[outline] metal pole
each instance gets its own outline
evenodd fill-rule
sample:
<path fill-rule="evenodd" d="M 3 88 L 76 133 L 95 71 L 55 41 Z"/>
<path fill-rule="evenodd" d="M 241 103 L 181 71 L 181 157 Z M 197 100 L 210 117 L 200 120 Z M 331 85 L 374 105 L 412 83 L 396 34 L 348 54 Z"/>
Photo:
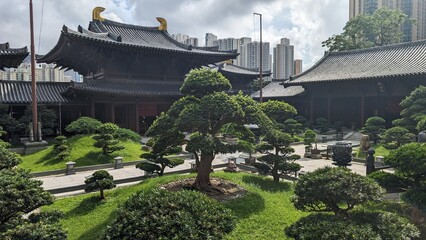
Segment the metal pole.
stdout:
<path fill-rule="evenodd" d="M 258 13 L 253 13 L 254 15 L 258 15 L 260 18 L 260 47 L 259 52 L 260 56 L 259 57 L 260 61 L 259 66 L 260 77 L 259 80 L 260 92 L 259 90 L 260 102 L 264 101 L 263 100 L 263 51 L 262 34 L 262 14 Z"/>
<path fill-rule="evenodd" d="M 32 90 L 32 112 L 33 132 L 35 141 L 38 141 L 38 130 L 37 125 L 38 121 L 37 110 L 37 104 L 36 89 L 35 68 L 35 57 L 34 36 L 33 15 L 33 7 L 32 0 L 30 0 L 29 4 L 30 10 L 30 27 L 31 51 L 31 70 Z"/>

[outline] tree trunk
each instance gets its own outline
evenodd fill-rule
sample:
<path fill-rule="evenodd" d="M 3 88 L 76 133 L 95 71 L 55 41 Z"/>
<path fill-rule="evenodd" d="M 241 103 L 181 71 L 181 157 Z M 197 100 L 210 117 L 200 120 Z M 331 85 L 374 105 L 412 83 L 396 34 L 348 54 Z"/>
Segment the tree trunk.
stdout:
<path fill-rule="evenodd" d="M 103 188 L 100 188 L 100 198 L 101 200 L 105 199 L 104 192 Z"/>
<path fill-rule="evenodd" d="M 193 186 L 197 189 L 207 189 L 211 185 L 210 180 L 210 176 L 212 164 L 213 158 L 214 160 L 214 155 L 205 155 L 201 154 L 201 160 L 199 164 L 199 166 L 197 170 L 197 176 Z"/>
<path fill-rule="evenodd" d="M 166 165 L 160 164 L 161 165 L 161 169 L 159 173 L 159 177 L 163 176 Z"/>
<path fill-rule="evenodd" d="M 273 179 L 275 182 L 279 182 L 280 180 L 280 174 L 278 173 L 278 169 L 275 169 L 275 165 L 274 167 L 271 171 L 272 177 L 273 175 Z"/>

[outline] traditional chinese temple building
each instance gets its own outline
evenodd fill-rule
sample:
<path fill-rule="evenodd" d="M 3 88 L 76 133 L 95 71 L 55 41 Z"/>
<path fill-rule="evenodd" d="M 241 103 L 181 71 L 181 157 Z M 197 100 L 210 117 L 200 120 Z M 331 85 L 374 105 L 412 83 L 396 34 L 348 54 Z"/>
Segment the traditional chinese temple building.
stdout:
<path fill-rule="evenodd" d="M 342 121 L 349 126 L 353 124 L 358 127 L 362 126 L 367 118 L 371 116 L 381 116 L 390 124 L 392 120 L 398 118 L 401 110 L 399 104 L 402 99 L 418 86 L 426 84 L 426 41 L 419 41 L 358 50 L 326 53 L 323 58 L 308 70 L 298 75 L 293 76 L 282 85 L 276 84 L 263 88 L 263 94 L 272 98 L 285 100 L 291 103 L 295 102 L 295 105 L 299 112 L 312 120 L 319 117 L 324 117 L 331 122 Z"/>
<path fill-rule="evenodd" d="M 86 103 L 88 115 L 105 122 L 114 122 L 120 126 L 138 131 L 147 127 L 159 113 L 165 110 L 177 99 L 181 96 L 179 89 L 187 73 L 192 69 L 201 67 L 210 64 L 236 58 L 238 54 L 234 51 L 226 52 L 211 48 L 194 47 L 177 42 L 167 33 L 167 21 L 162 18 L 157 18 L 161 25 L 157 27 L 146 27 L 120 23 L 102 18 L 99 13 L 105 9 L 97 7 L 93 11 L 93 18 L 87 30 L 79 26 L 76 32 L 64 26 L 57 44 L 49 53 L 38 59 L 39 62 L 54 63 L 63 68 L 72 69 L 84 75 L 84 83 L 73 83 L 61 94 L 72 102 L 77 101 Z"/>
<path fill-rule="evenodd" d="M 9 47 L 9 43 L 0 43 L 0 70 L 4 69 L 5 68 L 9 68 L 13 67 L 15 68 L 19 66 L 22 62 L 28 55 L 27 47 L 19 48 L 11 48 Z"/>

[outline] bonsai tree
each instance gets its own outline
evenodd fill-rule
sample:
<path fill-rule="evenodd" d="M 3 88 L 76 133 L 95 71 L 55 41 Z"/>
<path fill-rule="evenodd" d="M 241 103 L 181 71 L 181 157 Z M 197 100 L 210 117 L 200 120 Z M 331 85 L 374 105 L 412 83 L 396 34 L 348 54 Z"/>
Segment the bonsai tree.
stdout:
<path fill-rule="evenodd" d="M 89 192 L 99 190 L 100 192 L 100 200 L 105 199 L 104 190 L 111 189 L 115 187 L 115 185 L 113 182 L 113 176 L 110 175 L 107 171 L 103 170 L 99 170 L 95 172 L 94 172 L 92 176 L 89 178 L 85 180 L 86 187 L 84 191 Z"/>
<path fill-rule="evenodd" d="M 13 118 L 9 112 L 9 106 L 4 104 L 0 104 L 0 127 L 2 127 L 5 132 L 3 135 L 6 135 L 6 139 L 12 135 L 13 135 L 13 132 L 18 129 L 18 122 L 14 117 Z"/>
<path fill-rule="evenodd" d="M 56 142 L 54 146 L 56 154 L 58 159 L 63 160 L 66 158 L 70 155 L 70 151 L 69 147 L 66 143 L 67 141 L 65 136 L 59 136 L 55 138 Z"/>
<path fill-rule="evenodd" d="M 101 125 L 98 129 L 99 134 L 93 135 L 93 139 L 97 141 L 94 144 L 95 147 L 100 148 L 102 149 L 102 153 L 106 155 L 122 149 L 124 149 L 124 147 L 119 145 L 119 141 L 114 138 L 115 133 L 119 127 L 115 124 L 111 123 L 106 123 Z"/>
<path fill-rule="evenodd" d="M 361 132 L 368 135 L 372 141 L 376 144 L 380 138 L 379 137 L 385 130 L 385 121 L 384 119 L 380 117 L 375 116 L 373 117 L 369 117 L 366 121 L 365 125 L 362 129 Z"/>
<path fill-rule="evenodd" d="M 240 125 L 247 123 L 255 123 L 262 127 L 268 127 L 274 125 L 271 121 L 258 107 L 257 103 L 249 97 L 241 94 L 230 96 L 224 92 L 231 90 L 231 86 L 228 80 L 220 73 L 216 71 L 208 69 L 194 69 L 189 72 L 181 88 L 181 92 L 186 96 L 176 101 L 164 115 L 156 119 L 146 135 L 153 137 L 170 136 L 170 128 L 176 129 L 175 134 L 185 132 L 191 134 L 187 143 L 186 150 L 194 154 L 197 168 L 197 176 L 195 181 L 193 187 L 199 189 L 211 189 L 210 174 L 213 160 L 216 154 L 221 153 L 230 153 L 234 152 L 238 149 L 237 145 L 226 144 L 221 141 L 218 134 L 225 125 L 229 123 Z M 163 126 L 173 126 L 167 128 Z"/>
<path fill-rule="evenodd" d="M 66 239 L 66 234 L 58 223 L 58 218 L 49 213 L 32 214 L 24 218 L 24 215 L 29 213 L 42 206 L 53 203 L 53 196 L 42 188 L 42 182 L 38 180 L 34 180 L 29 172 L 15 168 L 21 161 L 19 155 L 11 152 L 3 146 L 0 146 L 0 235 L 0 239 Z"/>
<path fill-rule="evenodd" d="M 269 100 L 269 101 L 261 103 L 260 106 L 261 110 L 271 119 L 281 127 L 285 124 L 285 121 L 297 114 L 297 110 L 291 105 L 285 102 L 281 101 L 273 100 Z"/>
<path fill-rule="evenodd" d="M 415 133 L 416 131 L 416 127 L 419 121 L 421 121 L 424 116 L 426 116 L 426 86 L 419 86 L 408 95 L 405 99 L 401 101 L 400 105 L 402 108 L 400 114 L 403 118 L 393 122 L 395 126 L 403 127 L 409 130 L 410 132 Z"/>
<path fill-rule="evenodd" d="M 301 115 L 298 115 L 294 117 L 295 120 L 301 124 L 302 124 L 303 129 L 309 128 L 311 124 L 311 123 L 307 118 Z"/>
<path fill-rule="evenodd" d="M 395 173 L 408 179 L 414 188 L 419 188 L 426 187 L 426 144 L 422 143 L 409 143 L 402 146 L 395 150 L 390 152 L 389 156 L 385 159 L 385 163 L 395 168 Z"/>
<path fill-rule="evenodd" d="M 297 134 L 302 133 L 302 124 L 293 119 L 288 119 L 284 121 L 284 129 L 283 127 L 284 132 L 289 133 L 291 136 L 292 137 Z"/>
<path fill-rule="evenodd" d="M 256 150 L 255 145 L 251 142 L 249 141 L 239 140 L 237 144 L 238 144 L 238 148 L 242 151 L 249 154 L 249 158 L 246 162 L 246 164 L 254 164 L 255 160 L 252 155 L 253 154 L 257 151 Z"/>
<path fill-rule="evenodd" d="M 263 140 L 265 142 L 260 144 L 257 149 L 261 152 L 268 154 L 257 159 L 262 163 L 268 166 L 275 182 L 279 182 L 280 178 L 283 174 L 287 174 L 296 172 L 300 170 L 301 166 L 294 161 L 301 158 L 300 156 L 294 154 L 294 149 L 290 147 L 290 143 L 293 141 L 290 135 L 286 133 L 282 132 L 278 130 L 274 130 L 267 133 Z M 261 171 L 265 172 L 266 167 L 258 164 L 254 166 L 256 167 Z"/>
<path fill-rule="evenodd" d="M 89 117 L 85 117 L 83 116 L 72 122 L 68 125 L 66 126 L 65 130 L 70 133 L 77 134 L 92 134 L 96 133 L 97 129 L 102 125 L 102 122 L 96 119 L 91 118 Z"/>
<path fill-rule="evenodd" d="M 320 132 L 322 134 L 326 133 L 329 130 L 330 126 L 330 125 L 327 119 L 323 118 L 316 118 L 314 124 L 316 130 L 317 128 Z"/>
<path fill-rule="evenodd" d="M 373 180 L 352 172 L 348 169 L 339 167 L 335 168 L 325 167 L 303 175 L 297 183 L 295 189 L 295 195 L 292 200 L 296 208 L 303 211 L 324 212 L 334 212 L 335 215 L 345 218 L 349 217 L 348 211 L 354 208 L 356 205 L 370 201 L 376 201 L 381 199 L 382 191 L 379 185 Z"/>
<path fill-rule="evenodd" d="M 310 129 L 307 129 L 304 134 L 304 145 L 306 146 L 305 149 L 308 150 L 312 149 L 312 143 L 315 143 L 316 141 L 316 133 Z"/>
<path fill-rule="evenodd" d="M 338 239 L 351 239 L 355 240 L 372 239 L 411 239 L 419 236 L 419 232 L 417 228 L 406 219 L 396 214 L 377 210 L 369 210 L 360 206 L 355 206 L 372 201 L 377 201 L 381 199 L 382 191 L 380 187 L 372 179 L 356 174 L 345 168 L 335 168 L 325 167 L 303 175 L 300 180 L 296 183 L 295 190 L 295 195 L 292 200 L 296 208 L 304 211 L 317 212 L 333 212 L 334 215 L 319 213 L 311 214 L 300 219 L 289 227 L 284 230 L 287 235 L 296 239 L 325 239 L 329 240 Z"/>
<path fill-rule="evenodd" d="M 404 144 L 414 141 L 415 137 L 415 135 L 411 133 L 406 128 L 396 126 L 386 130 L 380 137 L 382 141 L 384 147 L 390 149 L 396 149 Z"/>
<path fill-rule="evenodd" d="M 181 158 L 171 158 L 166 156 L 180 153 L 183 149 L 179 146 L 183 144 L 184 137 L 183 134 L 176 133 L 166 137 L 162 136 L 157 138 L 153 138 L 152 145 L 152 152 L 148 153 L 144 153 L 140 156 L 146 159 L 150 162 L 142 162 L 137 164 L 136 167 L 146 171 L 151 174 L 156 173 L 160 176 L 163 176 L 166 167 L 172 168 L 179 165 L 184 163 L 184 160 Z M 165 115 L 159 116 L 161 117 Z"/>

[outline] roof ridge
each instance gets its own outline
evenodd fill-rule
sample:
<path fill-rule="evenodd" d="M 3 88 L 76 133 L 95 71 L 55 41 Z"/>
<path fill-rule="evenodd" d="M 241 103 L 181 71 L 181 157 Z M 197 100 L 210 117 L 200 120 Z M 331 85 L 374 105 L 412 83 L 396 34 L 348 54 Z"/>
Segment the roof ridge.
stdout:
<path fill-rule="evenodd" d="M 109 25 L 113 25 L 119 27 L 136 29 L 149 30 L 154 31 L 152 30 L 156 30 L 160 31 L 158 28 L 158 26 L 151 27 L 145 26 L 136 25 L 134 24 L 122 23 L 107 19 L 106 19 L 102 21 L 98 20 L 93 20 L 88 24 L 95 23 L 95 24 L 99 23 L 103 25 L 105 24 Z"/>
<path fill-rule="evenodd" d="M 407 42 L 397 43 L 380 46 L 369 47 L 367 48 L 355 49 L 343 51 L 329 52 L 332 55 L 336 55 L 352 53 L 360 53 L 365 52 L 378 51 L 386 49 L 392 49 L 405 47 L 421 45 L 426 44 L 426 39 L 424 39 L 420 40 Z"/>

